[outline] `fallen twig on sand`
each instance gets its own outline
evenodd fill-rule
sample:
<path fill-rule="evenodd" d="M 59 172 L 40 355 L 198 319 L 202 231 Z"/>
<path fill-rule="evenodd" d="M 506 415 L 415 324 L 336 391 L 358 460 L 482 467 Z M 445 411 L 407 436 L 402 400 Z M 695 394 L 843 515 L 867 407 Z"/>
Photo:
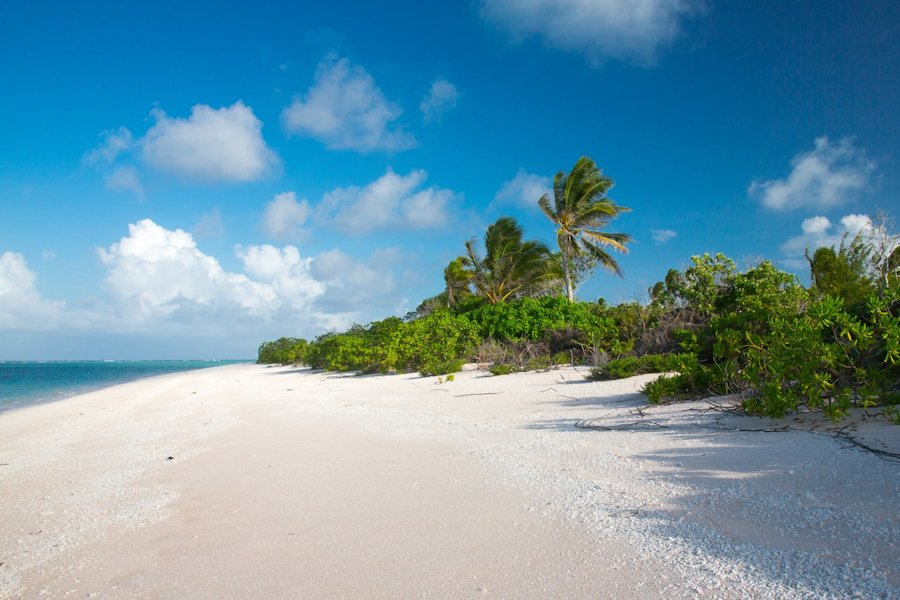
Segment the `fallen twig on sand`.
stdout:
<path fill-rule="evenodd" d="M 686 408 L 684 412 L 695 412 L 703 416 L 710 412 L 721 413 L 713 417 L 712 422 L 704 423 L 694 421 L 678 424 L 703 429 L 727 432 L 756 433 L 777 433 L 791 431 L 798 431 L 829 436 L 850 447 L 869 452 L 885 460 L 900 463 L 900 454 L 874 447 L 849 431 L 850 426 L 837 429 L 809 429 L 788 424 L 758 427 L 740 427 L 723 423 L 722 418 L 726 415 L 748 416 L 746 412 L 737 407 L 711 402 L 707 408 Z M 612 424 L 603 424 L 610 419 L 606 417 L 578 420 L 575 424 L 575 428 L 602 431 L 617 431 L 633 429 L 672 429 L 670 425 L 647 419 L 648 407 L 636 407 L 627 414 L 638 414 L 640 419 Z"/>

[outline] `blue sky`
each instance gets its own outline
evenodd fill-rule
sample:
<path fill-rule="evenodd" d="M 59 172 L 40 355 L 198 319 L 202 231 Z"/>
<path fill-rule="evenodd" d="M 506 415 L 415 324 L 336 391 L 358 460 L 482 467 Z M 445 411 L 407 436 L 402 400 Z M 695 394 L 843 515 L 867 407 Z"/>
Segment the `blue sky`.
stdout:
<path fill-rule="evenodd" d="M 553 243 L 553 230 L 534 203 L 555 172 L 569 169 L 581 154 L 591 156 L 616 183 L 611 198 L 633 209 L 610 226 L 635 237 L 620 280 L 601 271 L 578 291 L 582 299 L 632 300 L 695 253 L 723 251 L 737 260 L 767 258 L 805 279 L 803 249 L 834 243 L 845 230 L 857 231 L 879 207 L 897 215 L 900 204 L 900 4 L 891 1 L 725 2 L 690 0 L 628 0 L 481 0 L 470 2 L 319 3 L 29 2 L 6 0 L 0 14 L 0 359 L 252 357 L 259 342 L 281 335 L 313 336 L 328 329 L 404 313 L 442 289 L 441 270 L 485 226 L 505 213 L 521 220 L 528 235 Z"/>

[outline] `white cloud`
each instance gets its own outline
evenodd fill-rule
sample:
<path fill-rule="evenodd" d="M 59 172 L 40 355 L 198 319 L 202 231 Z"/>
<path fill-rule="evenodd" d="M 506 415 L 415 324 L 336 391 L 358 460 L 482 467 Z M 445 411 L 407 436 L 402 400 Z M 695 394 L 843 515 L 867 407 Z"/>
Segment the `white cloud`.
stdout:
<path fill-rule="evenodd" d="M 674 238 L 678 235 L 674 230 L 668 229 L 650 229 L 651 235 L 656 244 L 660 245 L 664 244 Z"/>
<path fill-rule="evenodd" d="M 146 218 L 129 226 L 129 235 L 98 253 L 107 271 L 104 286 L 110 297 L 112 309 L 106 310 L 102 325 L 105 330 L 208 335 L 220 335 L 223 330 L 247 333 L 259 336 L 284 334 L 286 328 L 309 336 L 328 329 L 345 327 L 362 315 L 372 316 L 372 308 L 394 301 L 390 296 L 394 289 L 393 269 L 397 262 L 397 253 L 392 248 L 376 252 L 366 261 L 361 262 L 335 249 L 314 257 L 303 257 L 295 246 L 250 245 L 234 247 L 244 272 L 227 272 L 217 259 L 200 251 L 190 233 L 179 229 L 169 230 Z"/>
<path fill-rule="evenodd" d="M 144 194 L 143 188 L 136 170 L 132 167 L 128 166 L 118 168 L 105 177 L 104 181 L 106 188 L 114 191 L 122 191 L 134 193 L 138 198 L 143 198 Z"/>
<path fill-rule="evenodd" d="M 237 247 L 236 253 L 243 263 L 245 272 L 256 280 L 270 285 L 281 302 L 294 311 L 308 310 L 312 302 L 325 292 L 325 285 L 312 276 L 311 265 L 314 259 L 301 257 L 298 249 L 290 245 L 280 249 L 270 245 Z"/>
<path fill-rule="evenodd" d="M 184 119 L 170 118 L 160 109 L 152 111 L 157 122 L 140 141 L 142 158 L 145 163 L 156 168 L 185 178 L 207 182 L 244 182 L 260 179 L 270 172 L 278 163 L 278 158 L 266 144 L 261 134 L 262 124 L 249 107 L 239 101 L 231 106 L 215 109 L 207 105 L 198 104 L 192 108 L 190 117 Z"/>
<path fill-rule="evenodd" d="M 100 259 L 108 271 L 104 286 L 115 301 L 117 317 L 127 324 L 138 324 L 154 320 L 179 322 L 235 315 L 260 318 L 271 317 L 281 305 L 277 294 L 271 286 L 250 280 L 246 275 L 226 272 L 216 259 L 201 252 L 197 247 L 191 234 L 179 229 L 173 231 L 164 228 L 148 219 L 129 225 L 129 235 L 106 249 L 97 249 Z"/>
<path fill-rule="evenodd" d="M 331 149 L 366 152 L 378 150 L 399 151 L 415 146 L 415 139 L 400 127 L 393 124 L 403 112 L 400 108 L 386 99 L 370 74 L 358 66 L 354 66 L 346 59 L 337 59 L 330 57 L 319 65 L 315 78 L 315 83 L 308 91 L 304 99 L 297 98 L 282 113 L 283 126 L 288 133 L 312 137 L 324 143 Z"/>
<path fill-rule="evenodd" d="M 305 200 L 298 201 L 294 192 L 287 192 L 276 195 L 266 206 L 262 220 L 263 231 L 272 238 L 282 240 L 296 240 L 301 238 L 306 234 L 302 227 L 306 222 L 309 212 L 309 203 Z"/>
<path fill-rule="evenodd" d="M 791 238 L 782 245 L 782 250 L 787 257 L 784 263 L 795 268 L 809 265 L 802 258 L 808 248 L 811 255 L 819 247 L 838 247 L 845 233 L 850 239 L 862 230 L 871 228 L 872 224 L 871 220 L 867 215 L 859 214 L 850 214 L 841 218 L 839 226 L 834 226 L 826 216 L 816 216 L 805 219 L 801 224 L 802 234 Z"/>
<path fill-rule="evenodd" d="M 546 194 L 552 199 L 551 178 L 529 173 L 520 168 L 517 173 L 512 179 L 505 182 L 495 196 L 495 201 L 500 203 L 515 204 L 525 207 L 536 209 L 539 198 Z"/>
<path fill-rule="evenodd" d="M 332 221 L 343 231 L 351 233 L 362 233 L 381 228 L 396 227 L 428 228 L 441 226 L 449 220 L 448 207 L 458 196 L 449 189 L 432 187 L 416 191 L 427 178 L 427 172 L 417 169 L 402 177 L 389 168 L 385 175 L 364 187 L 349 187 L 336 189 L 326 194 L 316 208 L 318 219 Z"/>
<path fill-rule="evenodd" d="M 50 329 L 58 325 L 64 309 L 64 303 L 55 301 L 49 301 L 42 298 L 36 288 L 37 277 L 28 267 L 26 260 L 22 254 L 7 251 L 0 255 L 0 330 L 9 330 L 30 331 Z"/>
<path fill-rule="evenodd" d="M 87 164 L 112 163 L 121 153 L 129 151 L 134 146 L 134 140 L 131 131 L 124 127 L 114 130 L 106 130 L 99 135 L 103 138 L 103 142 L 96 148 L 85 155 L 84 160 Z"/>
<path fill-rule="evenodd" d="M 610 58 L 632 60 L 646 64 L 653 63 L 659 50 L 673 42 L 680 35 L 683 19 L 701 9 L 702 4 L 697 0 L 481 0 L 481 15 L 496 25 L 509 31 L 516 38 L 539 34 L 548 46 L 582 53 L 595 63 Z"/>
<path fill-rule="evenodd" d="M 792 169 L 787 178 L 764 181 L 752 181 L 747 194 L 760 200 L 765 207 L 775 210 L 787 210 L 805 207 L 827 209 L 851 202 L 854 196 L 868 187 L 876 168 L 875 163 L 868 159 L 864 151 L 854 147 L 851 140 L 846 138 L 835 144 L 830 143 L 826 136 L 815 139 L 814 150 L 798 154 L 791 161 Z"/>
<path fill-rule="evenodd" d="M 423 114 L 423 118 L 426 123 L 439 120 L 446 111 L 455 107 L 459 97 L 458 89 L 451 83 L 444 79 L 433 81 L 428 93 L 420 104 L 420 109 Z"/>
<path fill-rule="evenodd" d="M 395 249 L 390 248 L 376 251 L 367 262 L 359 262 L 340 250 L 332 250 L 317 256 L 312 265 L 312 274 L 326 285 L 326 293 L 316 302 L 325 313 L 343 315 L 346 321 L 355 321 L 361 309 L 393 302 L 391 295 L 395 288 L 395 281 L 391 268 L 398 261 L 398 254 Z"/>

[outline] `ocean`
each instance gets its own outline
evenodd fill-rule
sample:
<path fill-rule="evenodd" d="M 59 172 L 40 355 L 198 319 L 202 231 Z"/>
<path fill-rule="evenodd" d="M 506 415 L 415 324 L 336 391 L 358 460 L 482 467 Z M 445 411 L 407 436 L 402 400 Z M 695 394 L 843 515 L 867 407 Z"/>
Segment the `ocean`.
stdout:
<path fill-rule="evenodd" d="M 0 412 L 35 404 L 55 401 L 118 384 L 158 375 L 252 361 L 244 360 L 153 360 L 149 361 L 57 361 L 35 362 L 0 362 Z"/>

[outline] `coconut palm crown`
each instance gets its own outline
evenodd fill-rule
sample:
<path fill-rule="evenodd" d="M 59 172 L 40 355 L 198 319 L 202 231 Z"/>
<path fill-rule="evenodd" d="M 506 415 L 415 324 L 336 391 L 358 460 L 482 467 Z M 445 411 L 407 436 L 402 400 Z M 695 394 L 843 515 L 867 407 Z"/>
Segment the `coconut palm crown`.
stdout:
<path fill-rule="evenodd" d="M 543 289 L 549 281 L 559 281 L 561 275 L 547 246 L 537 241 L 522 241 L 523 232 L 521 227 L 512 217 L 502 217 L 487 228 L 484 237 L 485 256 L 481 258 L 475 250 L 475 240 L 470 240 L 465 243 L 466 253 L 461 259 L 463 265 L 471 271 L 471 283 L 479 296 L 483 297 L 492 304 L 528 294 Z"/>
<path fill-rule="evenodd" d="M 555 175 L 553 189 L 553 205 L 547 193 L 537 200 L 541 210 L 557 227 L 557 240 L 562 258 L 567 298 L 574 302 L 573 261 L 578 257 L 588 257 L 594 265 L 599 265 L 622 277 L 622 269 L 607 248 L 627 254 L 626 244 L 631 241 L 630 235 L 622 233 L 610 233 L 603 230 L 609 222 L 621 213 L 631 209 L 617 205 L 606 196 L 614 182 L 603 174 L 591 158 L 581 156 L 568 174 L 561 171 Z"/>

